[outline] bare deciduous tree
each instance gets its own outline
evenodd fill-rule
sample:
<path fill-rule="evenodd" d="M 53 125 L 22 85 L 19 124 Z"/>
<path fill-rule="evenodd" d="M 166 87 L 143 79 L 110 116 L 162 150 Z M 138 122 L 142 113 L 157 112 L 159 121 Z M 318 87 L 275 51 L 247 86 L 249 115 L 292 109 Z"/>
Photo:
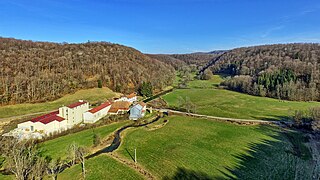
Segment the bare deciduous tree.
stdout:
<path fill-rule="evenodd" d="M 73 166 L 76 162 L 77 156 L 77 154 L 76 154 L 79 147 L 75 142 L 71 143 L 67 148 L 68 159 L 69 159 L 71 164 L 69 165 Z"/>
<path fill-rule="evenodd" d="M 14 138 L 3 138 L 1 142 L 1 153 L 4 158 L 5 158 L 6 162 L 6 168 L 10 171 L 15 175 L 16 179 L 21 180 L 27 179 L 35 168 L 37 165 L 38 167 L 39 152 L 34 142 L 32 141 L 20 141 Z"/>
<path fill-rule="evenodd" d="M 38 157 L 36 161 L 34 166 L 33 167 L 30 175 L 30 179 L 37 180 L 41 180 L 44 176 L 46 174 L 47 166 L 47 161 L 46 159 L 42 157 Z"/>
<path fill-rule="evenodd" d="M 85 179 L 86 175 L 85 163 L 86 159 L 85 157 L 87 153 L 87 150 L 84 148 L 83 147 L 79 147 L 76 152 L 77 158 L 80 162 L 82 167 L 82 171 L 83 179 Z"/>
<path fill-rule="evenodd" d="M 62 161 L 59 157 L 58 159 L 53 159 L 48 163 L 47 170 L 47 174 L 52 177 L 53 180 L 56 180 L 57 178 L 57 176 L 61 171 L 65 163 L 66 162 Z"/>

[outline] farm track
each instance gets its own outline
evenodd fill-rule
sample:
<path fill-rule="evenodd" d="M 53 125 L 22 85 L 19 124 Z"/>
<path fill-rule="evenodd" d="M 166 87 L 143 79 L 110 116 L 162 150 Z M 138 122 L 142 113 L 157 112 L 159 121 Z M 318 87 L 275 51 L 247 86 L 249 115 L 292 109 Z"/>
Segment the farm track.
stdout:
<path fill-rule="evenodd" d="M 209 119 L 221 121 L 234 123 L 243 124 L 266 124 L 273 125 L 290 124 L 289 122 L 279 121 L 269 121 L 261 120 L 245 119 L 227 118 L 223 117 L 211 116 L 199 114 L 193 113 L 189 113 L 175 110 L 167 109 L 151 109 L 153 110 L 162 112 L 166 112 L 179 115 L 191 116 L 196 117 Z"/>
<path fill-rule="evenodd" d="M 0 122 L 3 122 L 15 120 L 19 119 L 33 116 L 41 114 L 49 113 L 53 111 L 43 111 L 41 112 L 37 112 L 23 115 L 15 116 L 4 118 L 0 118 Z"/>

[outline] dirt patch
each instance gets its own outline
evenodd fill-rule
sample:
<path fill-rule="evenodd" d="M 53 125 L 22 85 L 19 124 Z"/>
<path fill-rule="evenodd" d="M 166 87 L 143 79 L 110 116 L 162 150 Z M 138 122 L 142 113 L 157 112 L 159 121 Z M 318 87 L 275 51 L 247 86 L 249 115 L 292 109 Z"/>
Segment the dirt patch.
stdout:
<path fill-rule="evenodd" d="M 138 172 L 140 174 L 147 179 L 156 179 L 156 177 L 155 177 L 149 172 L 139 165 L 137 165 L 139 164 L 128 160 L 121 157 L 115 153 L 109 153 L 108 156 L 109 156 L 121 163 L 126 165 Z"/>
<path fill-rule="evenodd" d="M 166 101 L 165 101 L 160 97 L 158 98 L 153 100 L 147 103 L 148 106 L 151 107 L 156 108 L 160 108 L 167 107 L 167 105 Z"/>
<path fill-rule="evenodd" d="M 153 131 L 161 128 L 165 126 L 169 121 L 170 120 L 165 119 L 167 120 L 164 120 L 162 124 L 155 125 L 151 127 L 149 127 L 145 126 L 148 128 L 148 131 Z"/>

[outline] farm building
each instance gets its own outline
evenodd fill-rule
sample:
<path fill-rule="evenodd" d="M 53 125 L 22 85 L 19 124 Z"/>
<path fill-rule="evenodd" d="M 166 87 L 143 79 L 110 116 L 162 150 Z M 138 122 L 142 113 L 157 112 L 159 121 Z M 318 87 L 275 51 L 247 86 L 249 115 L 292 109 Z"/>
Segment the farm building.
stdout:
<path fill-rule="evenodd" d="M 145 115 L 146 109 L 146 104 L 144 102 L 140 102 L 138 103 L 132 107 L 131 106 L 129 119 L 132 120 L 138 120 L 138 119 L 143 117 Z"/>
<path fill-rule="evenodd" d="M 89 110 L 89 103 L 81 100 L 79 100 L 79 102 L 74 103 L 67 106 L 64 106 L 60 108 L 56 111 L 34 118 L 29 121 L 22 123 L 18 124 L 18 129 L 25 133 L 31 133 L 36 132 L 49 135 L 51 133 L 64 131 L 65 130 L 71 128 L 75 125 L 80 123 L 83 122 L 83 113 Z"/>
<path fill-rule="evenodd" d="M 122 101 L 127 101 L 132 103 L 137 101 L 137 93 L 132 93 L 126 96 L 124 96 L 116 100 L 115 101 L 115 102 Z"/>
<path fill-rule="evenodd" d="M 34 118 L 29 121 L 22 123 L 18 124 L 18 128 L 26 132 L 38 132 L 40 133 L 49 135 L 50 133 L 59 132 L 60 132 L 67 129 L 67 121 L 66 119 L 59 116 L 58 115 L 59 111 L 54 111 L 54 112 L 40 116 L 36 118 Z"/>
<path fill-rule="evenodd" d="M 130 106 L 132 103 L 128 101 L 115 101 L 117 102 L 113 102 L 109 111 L 109 114 L 117 115 L 118 114 L 123 114 L 129 111 L 130 110 Z"/>
<path fill-rule="evenodd" d="M 87 112 L 89 109 L 89 103 L 82 100 L 79 100 L 79 102 L 76 102 L 67 106 L 62 106 L 64 107 L 59 108 L 59 116 L 65 118 L 67 121 L 68 128 L 72 128 L 75 125 L 79 124 L 83 122 L 83 113 Z"/>
<path fill-rule="evenodd" d="M 83 114 L 84 123 L 94 123 L 96 122 L 107 115 L 108 112 L 111 107 L 111 103 L 107 101 L 99 106 L 96 107 Z"/>

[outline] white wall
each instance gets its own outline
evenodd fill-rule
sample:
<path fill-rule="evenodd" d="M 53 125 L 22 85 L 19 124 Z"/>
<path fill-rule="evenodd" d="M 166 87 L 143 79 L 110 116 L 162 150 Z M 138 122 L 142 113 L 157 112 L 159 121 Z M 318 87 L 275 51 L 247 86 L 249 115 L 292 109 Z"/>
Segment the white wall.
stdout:
<path fill-rule="evenodd" d="M 86 111 L 83 115 L 84 123 L 94 123 L 96 122 L 107 115 L 109 110 L 110 110 L 111 106 L 111 105 L 108 106 L 95 113 L 87 112 Z"/>
<path fill-rule="evenodd" d="M 83 104 L 74 108 L 69 108 L 65 106 L 60 108 L 59 109 L 59 116 L 64 118 L 67 119 L 67 124 L 69 129 L 75 125 L 79 124 L 83 122 L 83 113 L 88 111 L 89 109 L 89 103 L 84 103 L 86 104 Z"/>
<path fill-rule="evenodd" d="M 60 122 L 58 121 L 53 121 L 47 124 L 44 124 L 40 122 L 33 122 L 29 121 L 22 123 L 18 124 L 18 128 L 22 129 L 26 132 L 38 132 L 43 133 L 48 135 L 48 134 L 56 132 L 60 132 L 66 130 L 67 130 L 67 120 L 65 120 Z"/>

